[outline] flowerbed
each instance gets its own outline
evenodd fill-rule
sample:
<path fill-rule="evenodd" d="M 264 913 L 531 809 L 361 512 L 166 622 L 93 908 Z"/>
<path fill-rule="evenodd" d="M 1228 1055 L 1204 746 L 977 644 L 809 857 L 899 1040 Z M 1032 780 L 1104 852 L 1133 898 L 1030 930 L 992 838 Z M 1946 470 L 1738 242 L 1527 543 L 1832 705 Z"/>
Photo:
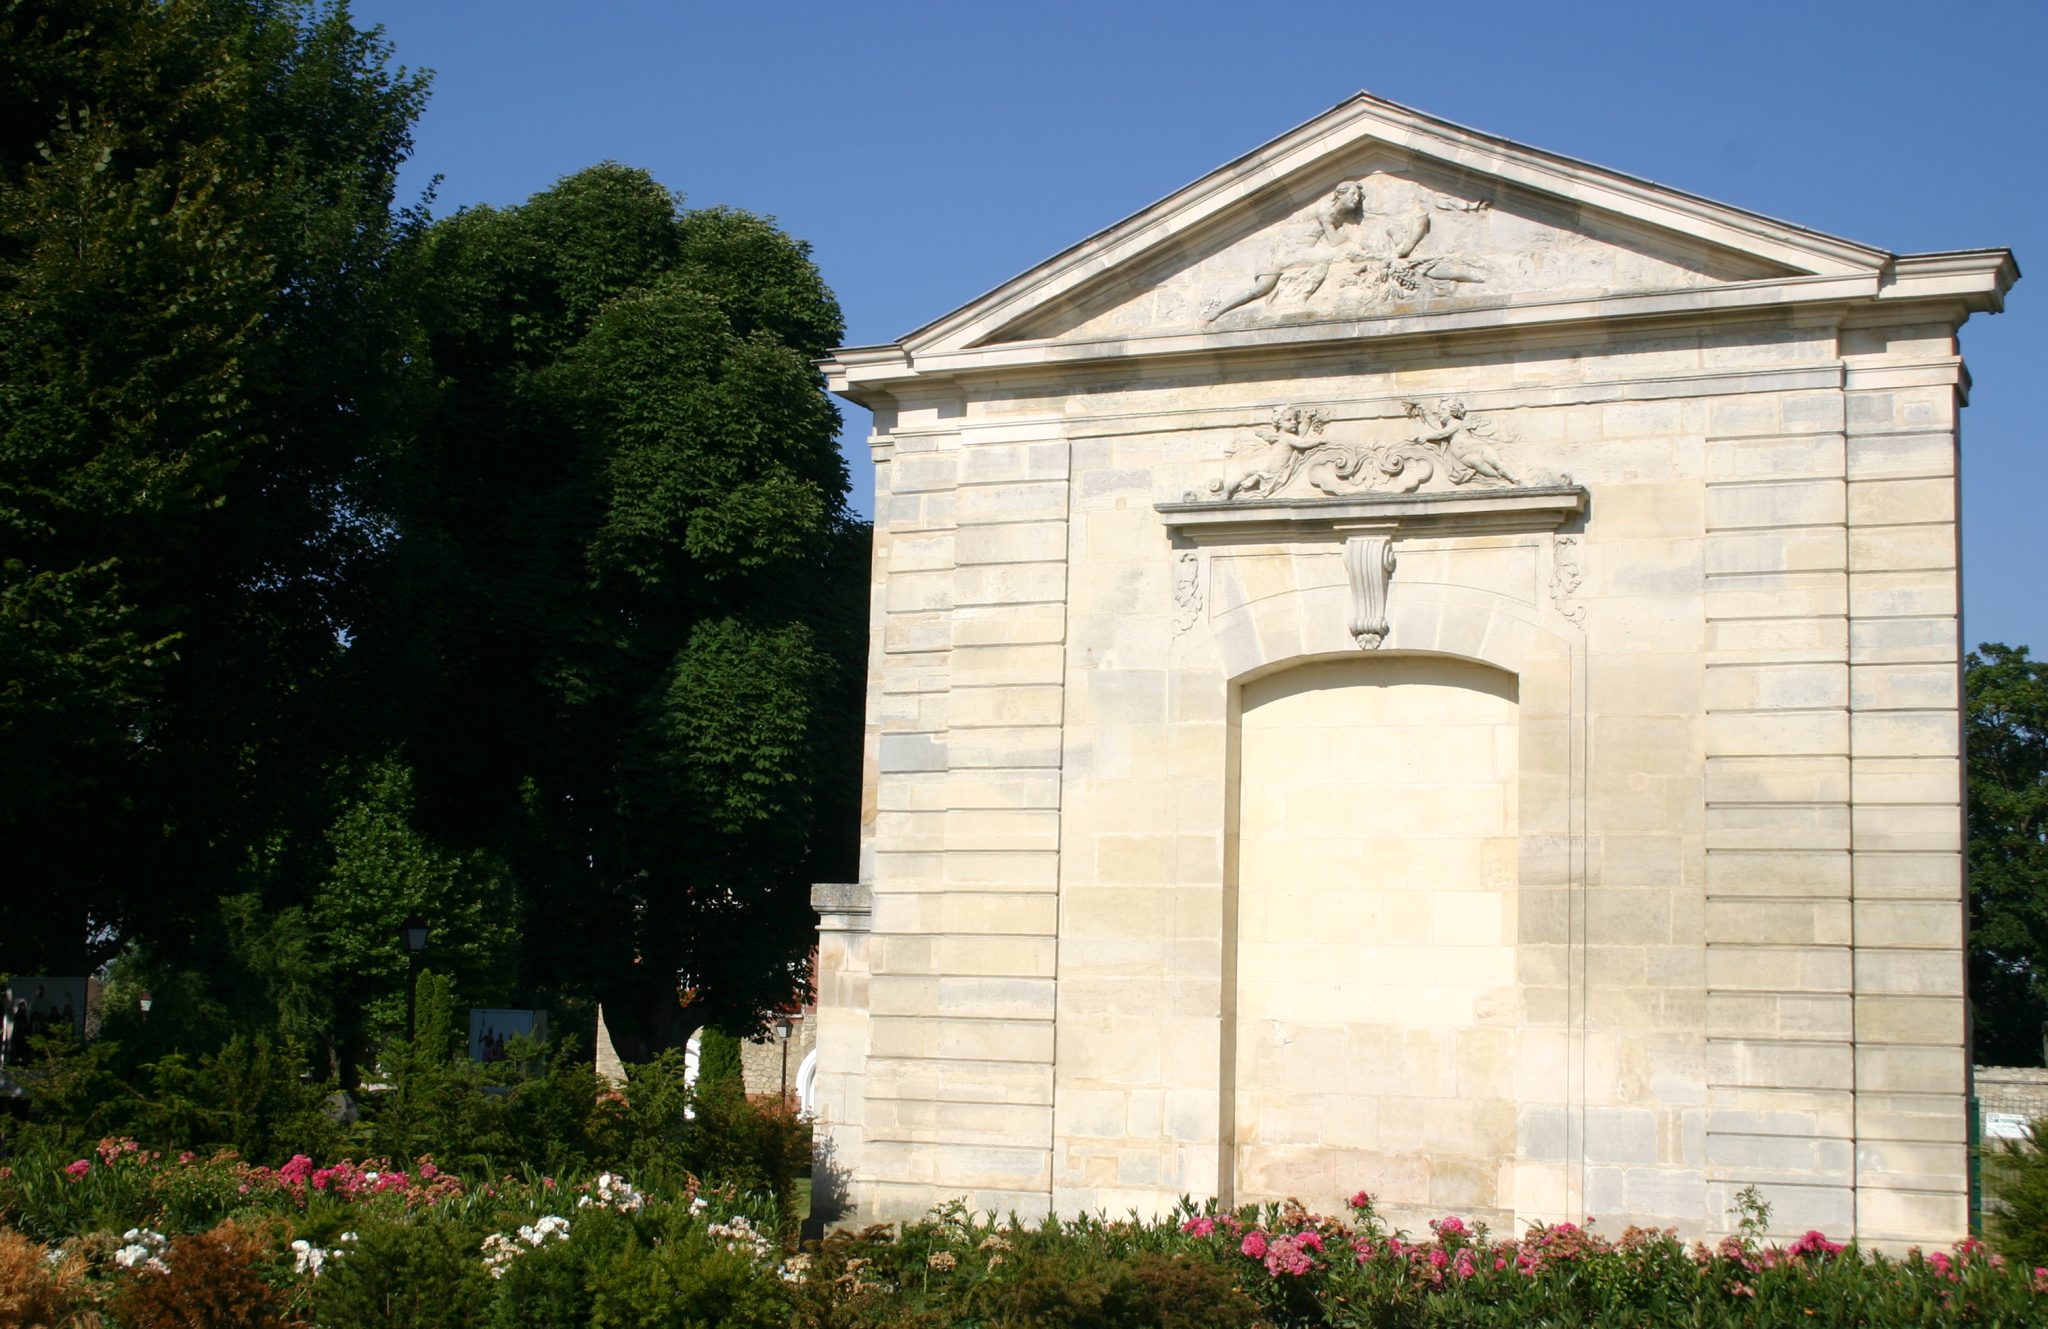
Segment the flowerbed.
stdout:
<path fill-rule="evenodd" d="M 876 1228 L 794 1250 L 769 1200 L 688 1182 L 671 1194 L 653 1194 L 612 1172 L 571 1182 L 537 1175 L 461 1180 L 420 1159 L 248 1166 L 231 1155 L 166 1157 L 114 1139 L 82 1159 L 24 1158 L 0 1173 L 0 1324 L 332 1326 L 519 1326 L 546 1329 L 668 1324 L 859 1329 L 887 1326 L 1401 1326 L 2028 1325 L 2048 1323 L 2048 1271 L 2013 1267 L 1975 1242 L 1892 1260 L 1811 1233 L 1782 1246 L 1758 1240 L 1762 1212 L 1748 1214 L 1744 1232 L 1708 1246 L 1637 1228 L 1609 1238 L 1588 1225 L 1538 1226 L 1512 1238 L 1447 1215 L 1418 1235 L 1389 1230 L 1362 1193 L 1343 1216 L 1316 1215 L 1294 1205 L 1224 1212 L 1187 1206 L 1165 1219 L 996 1220 L 952 1206 L 902 1228 Z"/>

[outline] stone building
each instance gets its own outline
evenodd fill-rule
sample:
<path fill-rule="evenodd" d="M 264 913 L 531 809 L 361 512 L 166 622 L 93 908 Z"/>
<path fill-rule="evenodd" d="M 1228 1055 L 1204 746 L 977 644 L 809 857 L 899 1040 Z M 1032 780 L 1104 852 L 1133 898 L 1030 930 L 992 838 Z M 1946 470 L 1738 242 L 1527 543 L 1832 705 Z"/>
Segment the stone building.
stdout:
<path fill-rule="evenodd" d="M 1362 94 L 891 345 L 844 348 L 825 364 L 832 388 L 875 412 L 876 512 L 863 881 L 821 888 L 818 1114 L 850 1220 L 910 1215 L 946 1198 L 1023 1213 L 1166 1208 L 1183 1192 L 1238 1202 L 1294 1196 L 1328 1211 L 1361 1186 L 1409 1226 L 1433 1214 L 1726 1230 L 1735 1192 L 1759 1186 L 1783 1228 L 1933 1243 L 1965 1230 L 1969 1180 L 1958 715 L 1957 421 L 1968 387 L 1956 333 L 1971 312 L 1996 311 L 2018 271 L 2005 250 L 1892 255 L 1469 130 Z"/>

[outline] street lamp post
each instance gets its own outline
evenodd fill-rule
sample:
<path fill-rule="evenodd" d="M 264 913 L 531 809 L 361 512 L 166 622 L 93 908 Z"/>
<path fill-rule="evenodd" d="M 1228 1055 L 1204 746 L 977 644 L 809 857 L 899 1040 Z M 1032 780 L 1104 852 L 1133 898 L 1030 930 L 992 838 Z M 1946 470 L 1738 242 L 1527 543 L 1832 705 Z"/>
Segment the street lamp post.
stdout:
<path fill-rule="evenodd" d="M 780 1103 L 786 1108 L 788 1100 L 788 1071 L 789 1043 L 793 1026 L 791 1018 L 785 1015 L 777 1019 L 775 1029 L 781 1044 L 781 1092 Z"/>
<path fill-rule="evenodd" d="M 407 1021 L 406 1028 L 408 1045 L 415 1040 L 416 1033 L 416 1008 L 417 984 L 423 953 L 427 944 L 429 933 L 428 925 L 417 913 L 406 919 L 398 931 L 408 955 L 409 963 L 407 993 Z"/>

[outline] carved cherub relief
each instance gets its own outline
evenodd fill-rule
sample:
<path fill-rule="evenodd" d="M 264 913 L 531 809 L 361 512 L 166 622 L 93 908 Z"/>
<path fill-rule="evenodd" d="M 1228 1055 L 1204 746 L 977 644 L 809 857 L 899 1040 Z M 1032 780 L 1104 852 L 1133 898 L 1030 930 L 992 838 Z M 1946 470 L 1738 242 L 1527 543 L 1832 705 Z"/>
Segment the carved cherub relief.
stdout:
<path fill-rule="evenodd" d="M 1270 496 L 1290 482 L 1305 458 L 1322 447 L 1321 437 L 1326 421 L 1322 414 L 1287 405 L 1275 409 L 1270 426 L 1254 429 L 1252 438 L 1233 441 L 1225 452 L 1234 459 L 1227 465 L 1223 476 L 1211 482 L 1210 490 L 1227 500 L 1247 494 Z"/>
<path fill-rule="evenodd" d="M 1224 473 L 1209 484 L 1210 493 L 1225 501 L 1251 496 L 1273 497 L 1302 474 L 1314 490 L 1334 497 L 1379 490 L 1411 494 L 1438 479 L 1451 486 L 1521 484 L 1499 452 L 1505 441 L 1490 419 L 1470 414 L 1465 403 L 1455 397 L 1432 401 L 1414 400 L 1403 403 L 1412 434 L 1385 442 L 1344 442 L 1325 438 L 1326 417 L 1319 412 L 1286 405 L 1275 410 L 1270 424 L 1227 446 Z"/>

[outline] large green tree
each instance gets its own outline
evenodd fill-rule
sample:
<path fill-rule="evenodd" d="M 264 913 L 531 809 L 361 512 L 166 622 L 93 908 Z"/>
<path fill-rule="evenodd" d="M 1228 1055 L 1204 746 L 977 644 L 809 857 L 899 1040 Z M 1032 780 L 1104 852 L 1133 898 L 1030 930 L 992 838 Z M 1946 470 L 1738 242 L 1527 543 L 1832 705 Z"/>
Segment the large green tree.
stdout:
<path fill-rule="evenodd" d="M 643 172 L 606 164 L 568 178 L 517 208 L 468 210 L 433 226 L 410 262 L 438 399 L 420 424 L 398 562 L 380 596 L 392 613 L 354 649 L 397 680 L 414 706 L 405 725 L 426 826 L 448 841 L 488 849 L 518 880 L 529 942 L 525 971 L 536 985 L 599 996 L 628 1056 L 678 1042 L 706 1016 L 741 1024 L 794 991 L 812 932 L 807 883 L 848 871 L 857 814 L 860 666 L 864 655 L 867 528 L 849 516 L 836 416 L 812 362 L 840 338 L 841 314 L 803 246 L 763 218 L 727 209 L 689 210 Z M 698 1011 L 680 1009 L 679 984 L 703 998 Z"/>
<path fill-rule="evenodd" d="M 326 772 L 365 724 L 344 641 L 363 617 L 364 569 L 389 552 L 388 484 L 410 406 L 408 314 L 388 273 L 405 221 L 392 213 L 393 185 L 424 95 L 422 80 L 389 70 L 386 46 L 353 26 L 345 10 L 276 0 L 0 0 L 0 833 L 9 877 L 0 967 L 74 970 L 139 937 L 173 949 L 197 939 L 222 893 L 293 880 L 292 855 L 324 852 Z"/>
<path fill-rule="evenodd" d="M 1974 1057 L 1983 1064 L 2040 1065 L 2048 1013 L 2048 663 L 2030 659 L 2027 648 L 1985 643 L 1967 657 L 1965 670 L 1971 982 Z"/>

